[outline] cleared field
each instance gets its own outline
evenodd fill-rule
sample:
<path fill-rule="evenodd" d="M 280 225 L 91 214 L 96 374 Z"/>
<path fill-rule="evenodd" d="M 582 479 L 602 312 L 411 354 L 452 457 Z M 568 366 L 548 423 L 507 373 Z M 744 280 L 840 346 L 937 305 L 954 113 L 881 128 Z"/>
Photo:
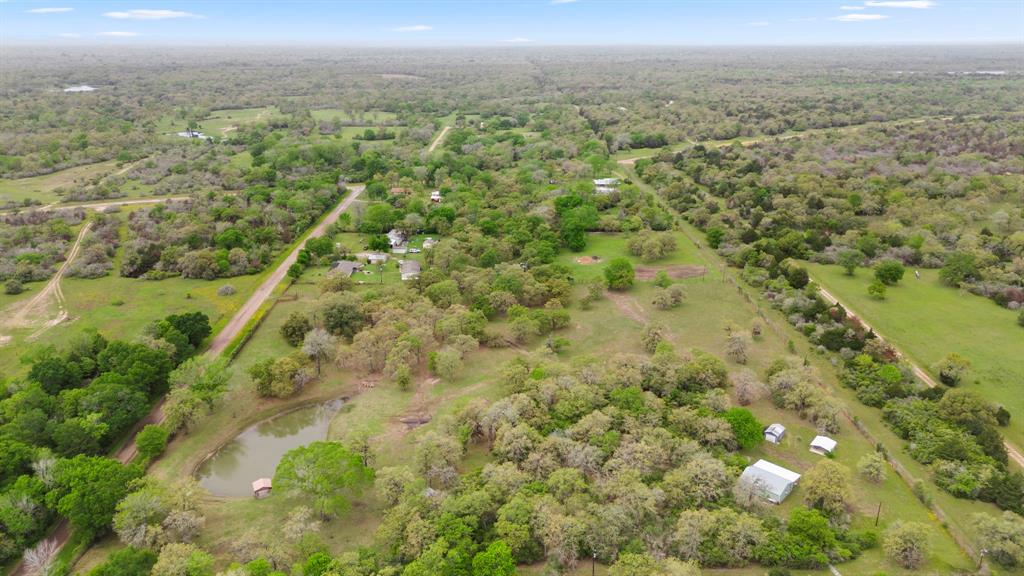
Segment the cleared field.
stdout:
<path fill-rule="evenodd" d="M 396 113 L 378 110 L 362 111 L 349 110 L 338 108 L 330 108 L 326 109 L 312 110 L 311 113 L 313 118 L 318 121 L 328 121 L 339 120 L 345 122 L 355 123 L 361 126 L 376 126 L 382 123 L 395 121 L 398 117 Z"/>
<path fill-rule="evenodd" d="M 62 200 L 54 191 L 59 188 L 68 188 L 82 184 L 86 184 L 110 174 L 116 171 L 119 163 L 115 160 L 75 167 L 44 175 L 18 179 L 0 179 L 0 205 L 10 202 L 19 202 L 25 199 L 33 199 L 46 204 Z"/>
<path fill-rule="evenodd" d="M 218 137 L 226 136 L 240 125 L 264 121 L 280 113 L 274 105 L 265 107 L 216 110 L 212 111 L 208 117 L 199 122 L 198 130 L 209 136 Z M 157 123 L 155 129 L 160 134 L 171 134 L 183 131 L 187 128 L 187 120 L 170 116 L 166 116 Z"/>
<path fill-rule="evenodd" d="M 898 285 L 888 289 L 885 300 L 875 300 L 868 295 L 866 289 L 871 277 L 871 270 L 859 269 L 854 276 L 847 276 L 839 266 L 812 265 L 808 267 L 813 278 L 920 365 L 934 377 L 938 376 L 933 367 L 949 353 L 955 352 L 970 360 L 972 368 L 965 387 L 976 391 L 991 401 L 1004 405 L 1012 413 L 1011 425 L 1000 429 L 1010 441 L 1019 446 L 1024 444 L 1024 358 L 1024 329 L 1017 325 L 1015 313 L 980 297 L 942 285 L 935 270 L 921 270 L 921 280 L 908 273 Z"/>
<path fill-rule="evenodd" d="M 615 233 L 592 233 L 588 235 L 586 248 L 579 252 L 561 252 L 555 262 L 573 267 L 575 279 L 579 282 L 603 277 L 603 269 L 610 260 L 621 257 L 627 258 L 638 272 L 638 276 L 642 277 L 645 270 L 658 270 L 690 264 L 701 266 L 708 265 L 682 232 L 674 232 L 678 248 L 666 258 L 654 261 L 645 261 L 639 257 L 631 255 L 628 248 L 628 235 Z"/>

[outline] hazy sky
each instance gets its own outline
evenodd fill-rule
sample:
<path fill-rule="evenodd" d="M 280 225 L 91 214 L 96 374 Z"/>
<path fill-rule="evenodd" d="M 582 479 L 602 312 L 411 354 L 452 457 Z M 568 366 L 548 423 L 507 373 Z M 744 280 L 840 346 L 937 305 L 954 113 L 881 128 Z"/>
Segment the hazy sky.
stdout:
<path fill-rule="evenodd" d="M 1024 46 L 1024 0 L 891 0 L 831 1 L 809 0 L 771 1 L 727 0 L 388 0 L 376 1 L 322 0 L 316 1 L 264 0 L 124 1 L 0 0 L 0 44 L 74 44 L 78 43 L 220 45 L 269 44 L 333 44 L 351 46 L 596 45 L 846 44 L 1015 42 Z"/>

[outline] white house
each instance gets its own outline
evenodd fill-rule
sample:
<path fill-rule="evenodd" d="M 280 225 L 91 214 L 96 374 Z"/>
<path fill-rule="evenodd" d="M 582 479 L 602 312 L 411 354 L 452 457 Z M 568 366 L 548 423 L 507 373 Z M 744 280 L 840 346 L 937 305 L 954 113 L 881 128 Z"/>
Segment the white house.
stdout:
<path fill-rule="evenodd" d="M 780 504 L 792 491 L 800 478 L 799 474 L 762 459 L 745 469 L 741 475 L 739 481 L 744 484 L 751 487 L 767 500 L 775 504 Z"/>
<path fill-rule="evenodd" d="M 430 199 L 432 202 L 437 203 L 441 202 L 442 198 L 442 196 L 439 190 L 435 190 L 431 192 Z"/>
<path fill-rule="evenodd" d="M 837 445 L 837 441 L 826 436 L 818 435 L 810 442 L 810 452 L 825 456 L 832 453 L 835 449 Z"/>
<path fill-rule="evenodd" d="M 765 440 L 774 444 L 778 444 L 782 439 L 787 431 L 781 423 L 773 423 L 764 430 L 764 438 Z"/>

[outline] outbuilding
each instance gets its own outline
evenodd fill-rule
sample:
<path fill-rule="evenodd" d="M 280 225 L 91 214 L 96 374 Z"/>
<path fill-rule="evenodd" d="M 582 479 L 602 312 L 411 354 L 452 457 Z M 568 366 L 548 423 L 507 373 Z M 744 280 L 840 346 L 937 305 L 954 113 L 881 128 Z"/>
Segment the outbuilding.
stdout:
<path fill-rule="evenodd" d="M 818 435 L 810 442 L 810 452 L 825 456 L 833 453 L 837 445 L 837 441 L 826 436 Z"/>
<path fill-rule="evenodd" d="M 272 488 L 272 480 L 269 478 L 261 478 L 252 482 L 252 486 L 254 497 L 258 499 L 263 498 L 270 495 Z"/>
<path fill-rule="evenodd" d="M 417 278 L 421 271 L 421 265 L 419 261 L 413 260 L 399 260 L 399 267 L 402 280 L 411 280 Z"/>
<path fill-rule="evenodd" d="M 745 469 L 741 475 L 739 481 L 744 484 L 751 487 L 765 499 L 775 504 L 780 504 L 792 491 L 800 478 L 800 474 L 787 469 L 762 459 Z"/>
<path fill-rule="evenodd" d="M 363 264 L 359 262 L 346 260 L 341 260 L 334 263 L 329 273 L 339 275 L 346 277 L 351 277 L 355 272 L 363 269 Z"/>
<path fill-rule="evenodd" d="M 769 442 L 776 444 L 780 443 L 786 432 L 786 428 L 780 423 L 773 423 L 764 430 L 764 439 Z"/>

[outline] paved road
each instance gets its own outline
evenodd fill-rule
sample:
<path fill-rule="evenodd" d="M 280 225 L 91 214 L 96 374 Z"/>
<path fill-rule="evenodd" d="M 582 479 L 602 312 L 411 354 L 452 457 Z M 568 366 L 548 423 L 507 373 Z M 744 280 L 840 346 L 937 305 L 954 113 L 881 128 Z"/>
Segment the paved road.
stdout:
<path fill-rule="evenodd" d="M 441 143 L 449 131 L 451 127 L 449 126 L 445 126 L 440 133 L 430 145 L 427 150 L 428 153 L 434 151 L 437 146 Z"/>
<path fill-rule="evenodd" d="M 879 332 L 867 324 L 862 317 L 856 315 L 846 304 L 841 302 L 832 294 L 818 283 L 819 287 L 819 292 L 824 299 L 832 304 L 837 304 L 842 305 L 849 317 L 856 318 L 866 327 L 873 330 L 876 335 L 880 340 L 886 341 Z M 914 375 L 927 385 L 932 388 L 940 386 L 933 378 L 916 363 L 910 360 L 903 354 L 897 350 L 897 354 L 910 366 Z M 1024 468 L 1024 454 L 1015 446 L 1004 439 L 1004 446 L 1008 454 L 1009 459 L 1014 462 L 1020 467 Z M 890 346 L 896 347 L 890 342 Z"/>

